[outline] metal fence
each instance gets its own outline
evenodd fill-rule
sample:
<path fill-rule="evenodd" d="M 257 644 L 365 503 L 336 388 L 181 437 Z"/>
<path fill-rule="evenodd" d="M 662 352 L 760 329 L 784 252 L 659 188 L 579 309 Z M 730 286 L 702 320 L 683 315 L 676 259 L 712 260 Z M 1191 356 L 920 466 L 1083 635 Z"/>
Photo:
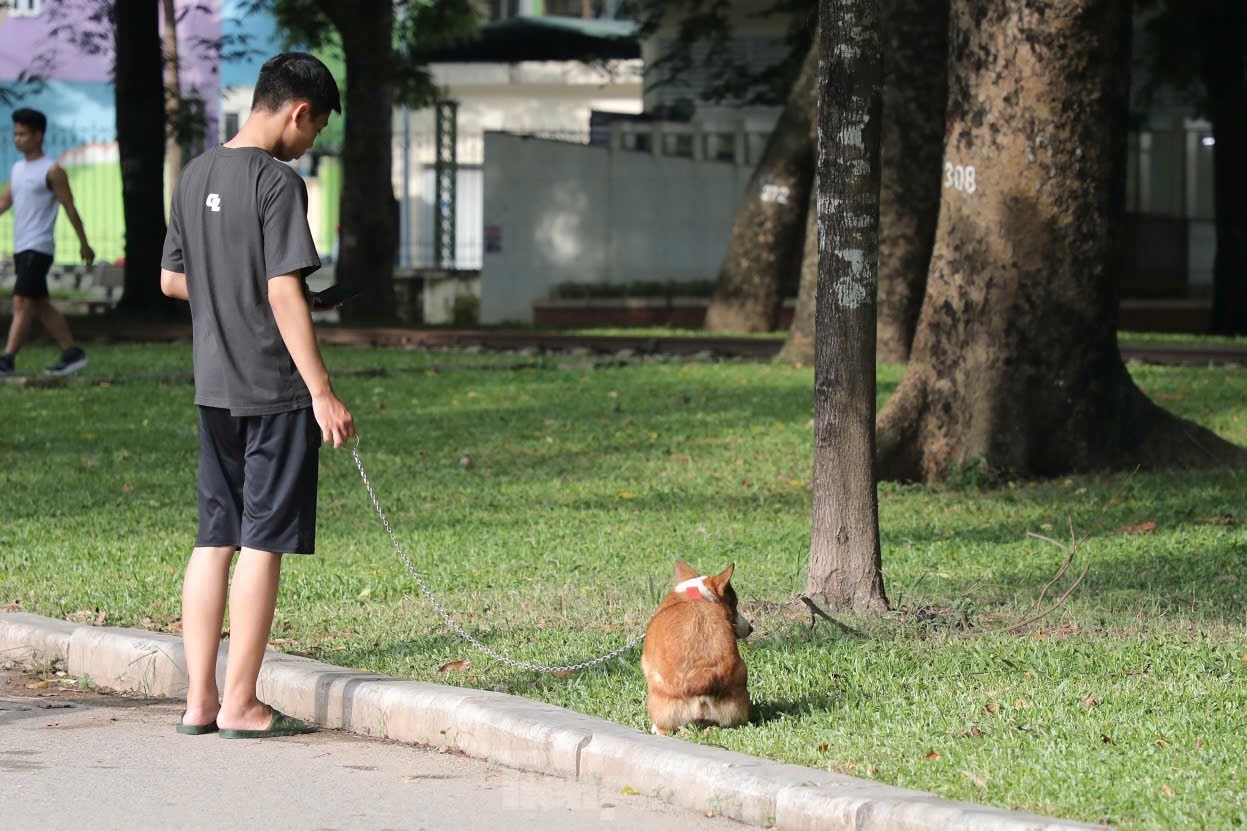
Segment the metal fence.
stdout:
<path fill-rule="evenodd" d="M 122 189 L 115 132 L 94 126 L 75 127 L 58 125 L 50 128 L 45 135 L 44 154 L 53 158 L 66 170 L 77 209 L 98 261 L 115 262 L 124 256 L 124 224 L 122 208 Z M 55 230 L 56 262 L 65 265 L 79 263 L 79 242 L 62 209 Z M 8 183 L 14 163 L 22 158 L 10 139 L 0 142 L 0 182 Z M 13 255 L 13 220 L 11 210 L 0 217 L 0 258 Z"/>

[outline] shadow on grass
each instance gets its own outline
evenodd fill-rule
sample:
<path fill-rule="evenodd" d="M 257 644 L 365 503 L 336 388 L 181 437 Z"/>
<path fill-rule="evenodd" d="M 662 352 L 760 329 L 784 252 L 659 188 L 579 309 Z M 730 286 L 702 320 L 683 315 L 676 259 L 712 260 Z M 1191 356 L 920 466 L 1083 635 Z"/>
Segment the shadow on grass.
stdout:
<path fill-rule="evenodd" d="M 753 700 L 753 709 L 750 724 L 763 725 L 774 722 L 806 718 L 830 712 L 839 700 L 843 700 L 843 695 L 823 693 L 817 693 L 806 696 L 791 699 Z"/>
<path fill-rule="evenodd" d="M 389 667 L 431 671 L 437 676 L 432 681 L 446 684 L 474 686 L 482 674 L 488 674 L 489 680 L 504 683 L 509 691 L 519 694 L 541 687 L 554 677 L 547 672 L 509 666 L 484 653 L 454 633 L 442 632 L 421 637 L 396 640 L 363 647 L 340 650 L 309 649 L 306 654 L 316 659 L 341 666 Z M 609 652 L 623 644 L 629 637 L 627 633 L 603 634 L 597 647 L 583 643 L 566 647 L 566 654 L 544 649 L 540 655 L 524 655 L 533 650 L 524 648 L 525 633 L 523 629 L 504 632 L 469 630 L 470 634 L 498 653 L 526 663 L 553 666 L 573 665 Z M 577 672 L 577 676 L 617 677 L 640 676 L 639 659 L 641 649 L 640 645 L 616 658 Z M 413 667 L 408 659 L 410 655 L 437 656 L 443 666 L 466 658 L 474 663 L 469 670 L 453 669 L 438 673 L 437 667 Z"/>

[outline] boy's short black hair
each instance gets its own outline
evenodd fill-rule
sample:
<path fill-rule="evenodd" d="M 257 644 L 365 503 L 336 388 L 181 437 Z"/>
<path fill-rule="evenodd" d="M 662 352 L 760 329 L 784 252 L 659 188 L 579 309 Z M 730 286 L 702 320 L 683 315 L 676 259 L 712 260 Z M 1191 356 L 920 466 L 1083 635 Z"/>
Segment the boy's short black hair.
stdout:
<path fill-rule="evenodd" d="M 46 133 L 47 123 L 47 117 L 41 112 L 33 109 L 25 108 L 21 108 L 12 112 L 12 120 L 15 125 L 21 125 L 36 132 L 42 133 Z"/>
<path fill-rule="evenodd" d="M 331 112 L 341 112 L 340 96 L 337 84 L 328 68 L 316 56 L 299 52 L 286 52 L 269 59 L 262 67 L 255 87 L 252 108 L 275 112 L 290 101 L 305 100 L 309 102 L 312 114 L 317 117 Z"/>

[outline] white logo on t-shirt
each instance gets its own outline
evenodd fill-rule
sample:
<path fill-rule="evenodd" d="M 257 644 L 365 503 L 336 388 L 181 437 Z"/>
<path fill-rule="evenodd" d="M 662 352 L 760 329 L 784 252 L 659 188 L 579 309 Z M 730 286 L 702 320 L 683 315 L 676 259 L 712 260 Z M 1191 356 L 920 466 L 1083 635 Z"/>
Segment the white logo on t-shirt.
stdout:
<path fill-rule="evenodd" d="M 219 194 L 215 193 L 210 193 L 207 198 L 205 204 L 208 207 L 214 212 L 219 212 L 221 202 Z"/>

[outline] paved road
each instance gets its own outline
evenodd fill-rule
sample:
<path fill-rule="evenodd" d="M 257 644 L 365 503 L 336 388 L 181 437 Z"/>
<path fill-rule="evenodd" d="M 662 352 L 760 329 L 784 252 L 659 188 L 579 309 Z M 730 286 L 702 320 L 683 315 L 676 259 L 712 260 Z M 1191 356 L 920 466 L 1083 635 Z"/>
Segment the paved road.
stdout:
<path fill-rule="evenodd" d="M 462 756 L 331 731 L 305 736 L 259 741 L 225 741 L 214 735 L 194 737 L 176 734 L 172 728 L 181 712 L 177 702 L 95 694 L 76 690 L 26 689 L 38 679 L 9 670 L 0 674 L 0 827 L 108 831 L 155 829 L 338 829 L 519 829 L 698 829 L 724 831 L 745 826 L 673 808 L 653 798 L 512 770 Z"/>

